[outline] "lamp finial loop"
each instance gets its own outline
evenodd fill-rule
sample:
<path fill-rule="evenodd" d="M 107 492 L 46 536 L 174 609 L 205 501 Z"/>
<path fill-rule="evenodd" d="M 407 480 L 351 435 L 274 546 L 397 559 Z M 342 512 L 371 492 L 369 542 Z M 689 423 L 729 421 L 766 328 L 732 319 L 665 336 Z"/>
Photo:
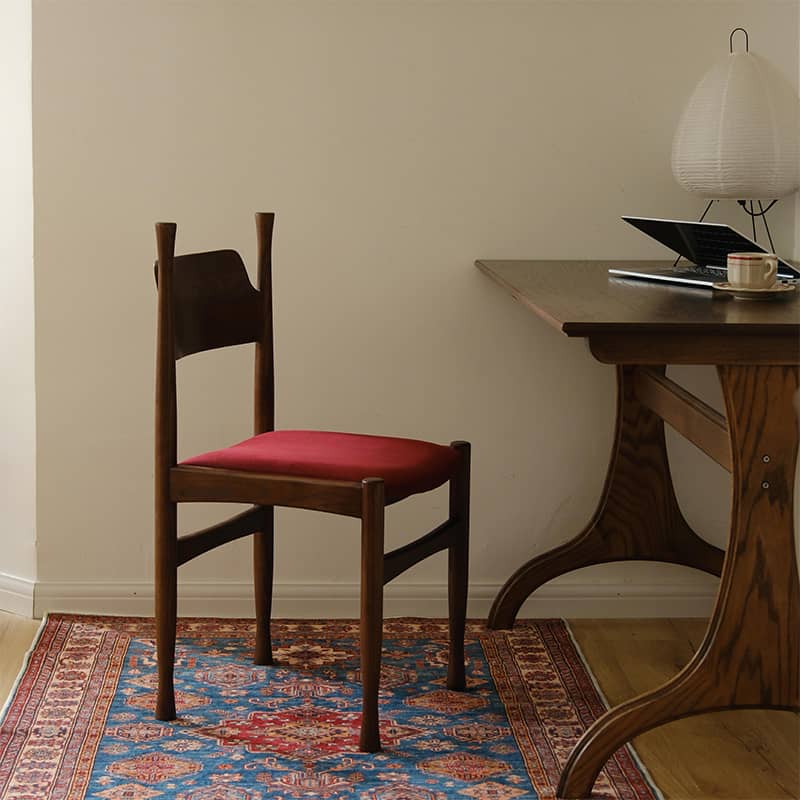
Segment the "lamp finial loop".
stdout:
<path fill-rule="evenodd" d="M 736 32 L 739 31 L 743 32 L 745 37 L 745 52 L 749 52 L 749 37 L 748 33 L 745 28 L 739 27 L 735 27 L 731 32 L 729 39 L 730 52 L 731 54 L 734 52 L 733 47 L 733 39 Z"/>

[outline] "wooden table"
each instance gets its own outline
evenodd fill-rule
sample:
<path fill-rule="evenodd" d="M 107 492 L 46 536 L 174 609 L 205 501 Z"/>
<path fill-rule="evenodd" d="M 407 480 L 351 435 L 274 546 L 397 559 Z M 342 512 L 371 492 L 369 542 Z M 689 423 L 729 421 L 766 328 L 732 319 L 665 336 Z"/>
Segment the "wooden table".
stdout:
<path fill-rule="evenodd" d="M 689 664 L 669 682 L 605 712 L 583 735 L 564 766 L 557 794 L 565 798 L 586 798 L 607 758 L 633 737 L 671 720 L 712 711 L 740 708 L 800 709 L 800 595 L 793 526 L 793 486 L 798 449 L 798 419 L 795 399 L 800 381 L 800 297 L 766 302 L 740 301 L 706 291 L 613 278 L 606 273 L 611 261 L 477 261 L 476 266 L 552 326 L 568 336 L 586 338 L 592 355 L 601 362 L 617 365 L 618 389 L 616 431 L 605 486 L 596 512 L 583 532 L 564 544 L 527 562 L 508 580 L 496 598 L 488 619 L 491 628 L 510 628 L 524 600 L 542 584 L 566 572 L 594 564 L 626 560 L 660 561 L 693 567 L 722 577 L 705 640 Z M 725 552 L 701 539 L 684 520 L 674 494 L 665 445 L 664 420 L 733 474 L 730 544 Z M 724 417 L 665 376 L 666 364 L 716 365 L 727 409 Z"/>

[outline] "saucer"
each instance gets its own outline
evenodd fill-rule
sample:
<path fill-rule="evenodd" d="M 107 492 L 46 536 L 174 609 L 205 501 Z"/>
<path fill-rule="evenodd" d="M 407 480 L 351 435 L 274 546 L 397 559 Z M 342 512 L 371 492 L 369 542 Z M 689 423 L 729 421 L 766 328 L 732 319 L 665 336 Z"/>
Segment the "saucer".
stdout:
<path fill-rule="evenodd" d="M 771 299 L 794 291 L 796 287 L 795 284 L 778 283 L 770 287 L 762 288 L 752 288 L 731 286 L 728 282 L 713 283 L 713 289 L 732 293 L 735 299 L 752 300 L 762 300 Z"/>

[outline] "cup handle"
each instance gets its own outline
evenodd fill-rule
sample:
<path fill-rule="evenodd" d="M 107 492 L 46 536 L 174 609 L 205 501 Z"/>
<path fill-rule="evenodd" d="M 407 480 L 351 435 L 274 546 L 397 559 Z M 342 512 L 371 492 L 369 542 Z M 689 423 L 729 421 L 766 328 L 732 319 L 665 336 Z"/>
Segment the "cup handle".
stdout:
<path fill-rule="evenodd" d="M 764 275 L 764 280 L 769 282 L 769 286 L 775 283 L 777 276 L 777 266 L 778 262 L 777 257 L 773 256 L 765 260 L 767 270 Z"/>

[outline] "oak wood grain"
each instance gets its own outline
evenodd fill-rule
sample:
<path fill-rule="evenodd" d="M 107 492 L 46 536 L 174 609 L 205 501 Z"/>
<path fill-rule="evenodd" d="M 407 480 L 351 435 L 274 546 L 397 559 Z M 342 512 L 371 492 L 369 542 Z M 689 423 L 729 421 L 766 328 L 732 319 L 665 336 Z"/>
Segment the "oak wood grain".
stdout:
<path fill-rule="evenodd" d="M 729 471 L 732 469 L 728 430 L 725 417 L 658 371 L 646 368 L 638 368 L 634 374 L 635 392 L 638 400 L 691 442 Z"/>
<path fill-rule="evenodd" d="M 793 364 L 800 361 L 800 324 L 790 331 L 761 334 L 754 331 L 735 333 L 705 335 L 700 329 L 689 333 L 677 332 L 668 334 L 644 332 L 631 335 L 620 333 L 592 334 L 589 338 L 589 347 L 593 356 L 601 363 L 655 365 L 661 363 L 677 365 L 763 364 L 772 365 Z M 800 316 L 800 306 L 796 311 Z"/>
<path fill-rule="evenodd" d="M 263 325 L 260 295 L 250 282 L 243 261 L 237 252 L 232 250 L 220 250 L 176 256 L 172 259 L 172 279 L 170 293 L 174 325 L 173 329 L 175 358 L 179 358 L 212 349 L 258 341 L 262 335 Z M 157 276 L 161 272 L 156 263 Z"/>
<path fill-rule="evenodd" d="M 179 537 L 177 544 L 177 562 L 179 566 L 198 556 L 224 544 L 258 531 L 264 526 L 264 509 L 256 507 L 207 528 Z"/>
<path fill-rule="evenodd" d="M 381 750 L 378 705 L 382 646 L 384 563 L 385 487 L 382 479 L 368 478 L 362 482 L 360 610 L 360 643 L 362 698 L 362 720 L 359 743 L 360 749 L 365 752 L 376 752 Z"/>
<path fill-rule="evenodd" d="M 256 503 L 265 506 L 276 505 L 322 511 L 356 517 L 360 517 L 360 483 L 277 475 L 266 475 L 262 473 L 184 465 L 173 467 L 170 473 L 171 498 L 176 502 L 211 502 Z"/>
<path fill-rule="evenodd" d="M 426 558 L 436 553 L 449 548 L 458 537 L 460 532 L 458 521 L 449 519 L 424 536 L 416 540 L 387 553 L 384 558 L 384 583 L 388 583 Z"/>
<path fill-rule="evenodd" d="M 39 627 L 39 622 L 20 616 L 0 611 L 0 708 L 4 705 L 24 660 L 25 654 L 31 645 Z"/>
<path fill-rule="evenodd" d="M 654 729 L 635 738 L 635 749 L 664 796 L 670 800 L 715 800 L 719 798 L 742 800 L 796 800 L 800 795 L 800 715 L 758 710 L 737 710 L 688 717 Z M 701 645 L 708 626 L 707 619 L 583 619 L 570 621 L 570 628 L 609 704 L 614 706 L 666 682 L 687 664 Z"/>
<path fill-rule="evenodd" d="M 587 798 L 602 764 L 623 743 L 664 723 L 708 712 L 755 707 L 794 711 L 800 709 L 800 622 L 798 578 L 792 517 L 792 495 L 798 447 L 797 415 L 793 404 L 797 394 L 800 357 L 800 308 L 797 291 L 782 302 L 758 303 L 737 302 L 711 292 L 614 278 L 606 273 L 612 262 L 477 262 L 478 267 L 549 324 L 569 336 L 587 336 L 592 354 L 600 361 L 619 365 L 621 399 L 626 382 L 635 385 L 635 370 L 652 364 L 650 371 L 638 373 L 640 396 L 625 414 L 626 399 L 620 403 L 614 452 L 599 510 L 583 534 L 521 567 L 502 589 L 489 616 L 493 627 L 510 626 L 524 598 L 544 581 L 578 566 L 630 557 L 626 538 L 651 537 L 646 515 L 637 521 L 642 492 L 654 496 L 653 516 L 658 530 L 666 517 L 659 499 L 672 493 L 665 453 L 662 468 L 653 471 L 656 439 L 664 436 L 645 426 L 636 404 L 654 417 L 651 406 L 733 472 L 732 527 L 717 602 L 705 639 L 689 663 L 671 680 L 608 711 L 587 730 L 566 762 L 557 792 L 559 797 Z M 726 402 L 729 459 L 724 454 L 721 417 L 664 377 L 664 364 L 715 364 L 718 369 Z M 627 529 L 622 545 L 600 527 L 609 502 L 611 533 Z M 696 554 L 718 566 L 720 550 Z M 635 487 L 637 462 L 641 457 L 644 468 Z"/>
<path fill-rule="evenodd" d="M 688 665 L 667 683 L 617 706 L 598 719 L 582 736 L 564 767 L 557 793 L 560 798 L 587 798 L 601 767 L 614 751 L 635 736 L 670 721 L 706 712 L 742 708 L 766 708 L 789 711 L 800 711 L 800 595 L 793 526 L 793 487 L 799 440 L 797 418 L 793 405 L 800 382 L 800 371 L 797 367 L 723 366 L 719 368 L 729 425 L 733 463 L 733 504 L 731 533 L 717 601 L 704 641 Z"/>
<path fill-rule="evenodd" d="M 531 560 L 517 570 L 498 593 L 489 615 L 489 627 L 510 628 L 522 604 L 529 595 L 544 583 L 570 571 L 595 564 L 629 560 L 648 560 L 687 565 L 719 576 L 722 568 L 723 552 L 705 541 L 692 530 L 681 514 L 671 480 L 662 420 L 637 399 L 635 387 L 636 366 L 617 368 L 617 421 L 611 457 L 606 480 L 596 512 L 584 531 L 566 543 Z M 666 369 L 662 365 L 657 373 L 662 375 Z"/>
<path fill-rule="evenodd" d="M 633 340 L 632 334 L 655 333 L 683 333 L 767 335 L 797 335 L 800 322 L 800 292 L 796 291 L 789 298 L 768 302 L 737 301 L 729 296 L 707 290 L 624 279 L 608 275 L 608 269 L 613 266 L 640 265 L 667 268 L 669 261 L 569 261 L 565 260 L 517 261 L 478 260 L 476 266 L 539 316 L 566 335 L 583 337 L 619 332 Z"/>
<path fill-rule="evenodd" d="M 175 719 L 176 713 L 173 681 L 177 614 L 177 508 L 170 491 L 170 470 L 177 460 L 177 409 L 175 365 L 174 310 L 172 299 L 176 225 L 172 223 L 156 223 L 157 257 L 156 269 L 158 290 L 155 413 L 155 462 L 154 466 L 155 488 L 154 552 L 155 592 L 155 609 L 157 633 L 158 684 L 156 708 L 156 719 L 168 721 Z"/>
<path fill-rule="evenodd" d="M 155 474 L 156 478 L 155 549 L 156 571 L 155 597 L 158 667 L 157 719 L 175 719 L 174 670 L 178 566 L 201 553 L 245 535 L 253 534 L 253 567 L 256 615 L 255 663 L 271 665 L 273 658 L 270 633 L 274 564 L 274 506 L 310 509 L 360 518 L 362 523 L 362 649 L 363 707 L 360 747 L 371 752 L 378 749 L 378 696 L 381 654 L 382 596 L 385 566 L 383 520 L 385 506 L 397 500 L 387 499 L 380 477 L 356 482 L 177 465 L 177 440 L 175 361 L 180 357 L 229 345 L 254 343 L 254 433 L 274 430 L 274 360 L 271 253 L 275 214 L 259 212 L 255 217 L 258 247 L 258 289 L 251 285 L 240 255 L 229 249 L 175 257 L 175 223 L 156 224 L 158 258 L 155 266 L 158 295 Z M 448 680 L 459 673 L 452 654 L 460 654 L 463 673 L 463 637 L 466 602 L 466 548 L 468 527 L 468 476 L 454 469 L 447 479 L 457 486 L 459 503 L 450 507 L 451 517 L 438 529 L 389 556 L 389 578 L 446 545 L 450 548 L 451 650 Z M 255 509 L 177 540 L 177 504 L 183 502 L 225 502 L 253 504 Z M 470 445 L 454 442 L 462 466 Z"/>
<path fill-rule="evenodd" d="M 460 691 L 466 689 L 465 660 L 464 648 L 469 576 L 470 485 L 471 481 L 471 444 L 464 441 L 451 442 L 451 447 L 456 449 L 460 457 L 457 471 L 450 483 L 449 492 L 449 517 L 458 527 L 456 534 L 452 536 L 448 553 L 448 579 L 449 649 L 447 681 L 447 689 Z"/>

